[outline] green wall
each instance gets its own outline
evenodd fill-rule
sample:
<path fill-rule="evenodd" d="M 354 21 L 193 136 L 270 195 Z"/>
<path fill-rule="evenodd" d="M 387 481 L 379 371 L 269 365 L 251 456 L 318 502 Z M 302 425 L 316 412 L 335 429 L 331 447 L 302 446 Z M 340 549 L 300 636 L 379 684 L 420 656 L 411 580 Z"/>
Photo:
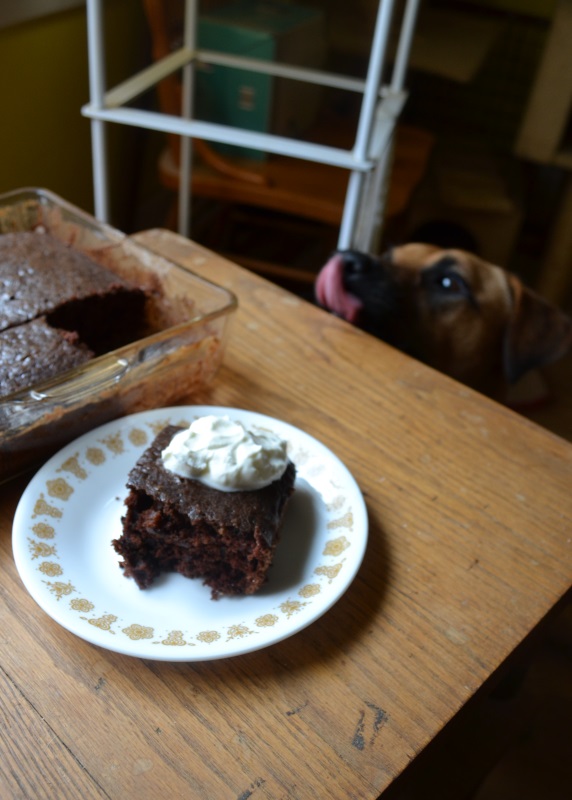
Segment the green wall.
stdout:
<path fill-rule="evenodd" d="M 90 99 L 87 54 L 87 31 L 85 6 L 0 30 L 0 73 L 2 80 L 0 115 L 0 193 L 32 185 L 48 189 L 89 212 L 93 210 L 90 122 L 81 115 L 81 107 Z M 146 25 L 139 0 L 114 0 L 104 3 L 107 83 L 110 87 L 140 68 L 148 57 Z M 129 226 L 131 205 L 137 183 L 141 146 L 141 133 L 125 126 L 109 125 L 111 199 L 112 223 L 123 229 Z"/>

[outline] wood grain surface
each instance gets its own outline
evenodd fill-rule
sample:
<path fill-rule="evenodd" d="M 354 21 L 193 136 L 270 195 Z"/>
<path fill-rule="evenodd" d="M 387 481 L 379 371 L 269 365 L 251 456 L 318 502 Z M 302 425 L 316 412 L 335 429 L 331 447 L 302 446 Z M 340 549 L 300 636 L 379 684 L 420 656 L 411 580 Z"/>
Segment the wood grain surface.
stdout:
<path fill-rule="evenodd" d="M 4 798 L 154 798 L 165 796 L 238 800 L 272 798 L 376 798 L 393 782 L 569 590 L 572 577 L 572 445 L 396 351 L 321 310 L 167 231 L 148 231 L 135 238 L 236 292 L 240 306 L 231 326 L 225 361 L 213 387 L 188 401 L 252 409 L 287 421 L 322 441 L 347 464 L 364 493 L 369 515 L 369 541 L 364 563 L 349 590 L 322 618 L 296 635 L 263 650 L 219 661 L 183 664 L 138 660 L 93 646 L 56 625 L 23 589 L 11 552 L 11 524 L 16 505 L 29 476 L 0 487 L 0 689 L 1 724 L 0 796 Z"/>

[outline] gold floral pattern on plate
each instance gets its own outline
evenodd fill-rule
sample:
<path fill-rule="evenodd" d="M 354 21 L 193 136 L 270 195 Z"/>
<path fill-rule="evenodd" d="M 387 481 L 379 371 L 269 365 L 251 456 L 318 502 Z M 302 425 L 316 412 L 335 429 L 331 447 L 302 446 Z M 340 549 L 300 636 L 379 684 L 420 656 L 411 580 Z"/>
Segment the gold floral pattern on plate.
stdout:
<path fill-rule="evenodd" d="M 262 615 L 255 620 L 255 625 L 259 627 L 271 627 L 277 623 L 279 619 L 277 615 L 270 613 Z"/>
<path fill-rule="evenodd" d="M 341 536 L 335 539 L 327 541 L 323 551 L 323 555 L 330 556 L 338 556 L 351 545 L 350 541 L 344 536 Z"/>
<path fill-rule="evenodd" d="M 166 638 L 161 641 L 161 644 L 168 646 L 183 646 L 191 644 L 191 646 L 195 646 L 194 644 L 186 641 L 182 632 L 178 630 L 174 630 L 169 632 Z"/>
<path fill-rule="evenodd" d="M 99 466 L 106 461 L 106 457 L 104 452 L 101 448 L 97 447 L 88 447 L 86 451 L 86 458 L 91 464 L 95 466 Z"/>
<path fill-rule="evenodd" d="M 122 629 L 122 632 L 128 636 L 131 640 L 149 639 L 153 638 L 154 633 L 154 629 L 150 627 L 138 624 L 132 624 Z"/>
<path fill-rule="evenodd" d="M 70 602 L 70 608 L 76 611 L 87 613 L 94 608 L 94 604 L 88 600 L 84 598 L 73 598 Z"/>
<path fill-rule="evenodd" d="M 31 559 L 43 558 L 47 558 L 56 555 L 56 547 L 52 545 L 49 545 L 44 542 L 38 542 L 32 539 L 29 539 L 30 547 Z"/>
<path fill-rule="evenodd" d="M 58 601 L 63 597 L 68 595 L 75 591 L 74 587 L 69 581 L 65 583 L 58 581 L 54 582 L 45 582 L 49 590 Z"/>
<path fill-rule="evenodd" d="M 69 472 L 78 478 L 84 480 L 88 477 L 88 472 L 79 462 L 79 455 L 77 453 L 71 456 L 63 462 L 60 468 L 61 471 Z"/>
<path fill-rule="evenodd" d="M 33 478 L 22 497 L 15 517 L 13 542 L 16 565 L 30 593 L 45 611 L 64 627 L 92 643 L 130 655 L 148 658 L 186 661 L 219 658 L 262 648 L 301 630 L 322 615 L 349 586 L 363 558 L 367 537 L 367 517 L 361 491 L 344 465 L 323 444 L 286 423 L 243 410 L 193 406 L 144 412 L 107 424 L 83 436 L 54 456 Z M 267 585 L 254 596 L 211 600 L 209 588 L 178 575 L 165 576 L 150 589 L 141 592 L 130 579 L 124 577 L 110 542 L 120 534 L 128 471 L 155 436 L 166 424 L 188 425 L 196 417 L 209 413 L 234 415 L 252 427 L 273 429 L 287 440 L 289 453 L 298 470 L 297 486 L 286 515 L 281 539 Z"/>
<path fill-rule="evenodd" d="M 112 614 L 105 614 L 98 618 L 93 618 L 87 619 L 87 623 L 103 631 L 108 631 L 114 634 L 116 632 L 112 630 L 112 625 L 118 620 L 117 616 Z"/>
<path fill-rule="evenodd" d="M 41 522 L 32 526 L 31 529 L 33 533 L 40 538 L 47 539 L 52 539 L 55 535 L 55 531 L 54 527 L 43 522 Z"/>
<path fill-rule="evenodd" d="M 50 504 L 45 500 L 45 496 L 41 493 L 38 498 L 34 506 L 33 511 L 33 516 L 47 516 L 55 518 L 58 518 L 62 516 L 62 510 Z"/>

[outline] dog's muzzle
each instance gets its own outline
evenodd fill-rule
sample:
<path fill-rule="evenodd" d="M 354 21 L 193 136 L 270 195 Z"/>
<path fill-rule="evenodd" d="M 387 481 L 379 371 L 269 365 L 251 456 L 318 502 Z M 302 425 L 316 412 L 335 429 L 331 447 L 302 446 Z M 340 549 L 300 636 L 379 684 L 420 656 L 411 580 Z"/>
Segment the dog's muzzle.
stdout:
<path fill-rule="evenodd" d="M 351 323 L 356 324 L 363 308 L 363 302 L 357 297 L 347 290 L 345 280 L 346 270 L 353 268 L 352 253 L 342 253 L 338 252 L 333 255 L 318 274 L 315 287 L 316 299 L 320 305 Z"/>

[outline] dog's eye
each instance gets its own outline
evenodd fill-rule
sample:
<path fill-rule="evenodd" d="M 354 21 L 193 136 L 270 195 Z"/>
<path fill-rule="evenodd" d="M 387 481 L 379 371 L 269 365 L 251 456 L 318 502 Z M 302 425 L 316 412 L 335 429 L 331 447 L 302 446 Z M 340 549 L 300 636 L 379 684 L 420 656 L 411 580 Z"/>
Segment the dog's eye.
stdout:
<path fill-rule="evenodd" d="M 457 292 L 461 291 L 464 287 L 464 282 L 460 280 L 457 276 L 445 275 L 440 278 L 440 283 L 441 287 L 447 291 L 452 292 Z"/>
<path fill-rule="evenodd" d="M 461 295 L 466 296 L 470 294 L 468 285 L 466 283 L 457 273 L 447 273 L 436 277 L 436 283 L 440 289 L 450 296 L 457 295 Z"/>
<path fill-rule="evenodd" d="M 439 306 L 444 305 L 449 309 L 452 305 L 465 304 L 478 308 L 478 304 L 473 292 L 471 284 L 461 273 L 454 259 L 448 257 L 421 272 L 421 285 L 425 291 L 430 302 Z"/>

